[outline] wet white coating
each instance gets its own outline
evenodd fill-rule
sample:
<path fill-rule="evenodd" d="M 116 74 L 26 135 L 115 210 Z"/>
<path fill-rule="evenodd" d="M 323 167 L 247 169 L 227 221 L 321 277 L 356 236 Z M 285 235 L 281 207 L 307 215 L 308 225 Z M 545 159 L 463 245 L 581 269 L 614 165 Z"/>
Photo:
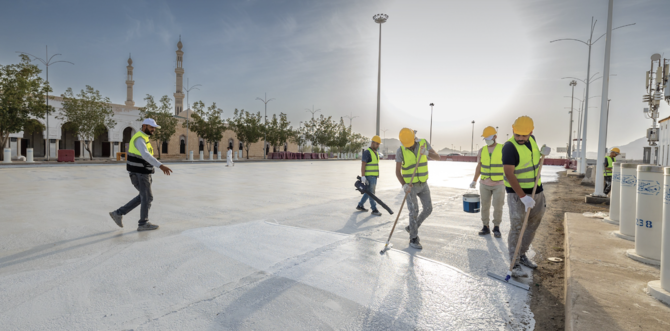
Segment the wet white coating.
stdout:
<path fill-rule="evenodd" d="M 174 176 L 154 175 L 154 200 L 149 219 L 162 227 L 156 232 L 135 232 L 139 209 L 124 217 L 124 230 L 117 227 L 106 213 L 122 205 L 135 193 L 122 166 L 13 168 L 0 168 L 0 181 L 3 185 L 0 242 L 0 320 L 3 329 L 84 330 L 96 329 L 174 330 L 306 330 L 327 329 L 360 330 L 532 330 L 534 325 L 527 292 L 486 277 L 487 270 L 504 274 L 507 262 L 506 254 L 507 212 L 502 223 L 503 239 L 481 238 L 475 233 L 481 226 L 479 215 L 462 213 L 461 190 L 447 187 L 472 176 L 465 163 L 430 163 L 434 212 L 419 230 L 424 251 L 408 249 L 406 232 L 407 216 L 404 212 L 393 240 L 394 249 L 379 255 L 395 217 L 385 214 L 381 218 L 353 211 L 360 194 L 353 190 L 353 179 L 361 165 L 356 162 L 286 162 L 238 164 L 232 170 L 219 164 L 173 165 Z M 392 171 L 395 163 L 382 161 L 378 195 L 397 212 L 402 196 Z"/>

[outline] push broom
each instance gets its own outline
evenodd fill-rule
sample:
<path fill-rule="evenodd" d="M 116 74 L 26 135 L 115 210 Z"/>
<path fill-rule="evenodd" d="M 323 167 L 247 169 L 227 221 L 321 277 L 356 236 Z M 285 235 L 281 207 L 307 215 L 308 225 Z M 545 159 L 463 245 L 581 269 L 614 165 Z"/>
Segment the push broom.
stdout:
<path fill-rule="evenodd" d="M 528 209 L 525 214 L 524 222 L 518 239 L 513 258 L 510 263 L 510 266 L 506 276 L 501 276 L 490 272 L 486 272 L 488 276 L 506 283 L 523 289 L 528 291 L 530 289 L 529 285 L 521 283 L 511 279 L 512 271 L 516 262 L 520 248 L 527 225 L 531 209 Z M 545 156 L 543 154 L 540 159 L 537 177 L 536 178 L 534 184 L 532 192 L 532 198 L 535 198 L 536 191 L 540 177 L 541 171 Z"/>
<path fill-rule="evenodd" d="M 394 232 L 394 230 L 397 224 L 399 217 L 400 216 L 408 194 L 410 192 L 405 192 L 405 194 L 400 208 L 397 215 L 392 229 L 389 235 L 389 237 L 384 247 L 380 252 L 382 255 L 394 245 L 390 244 L 390 240 Z M 416 164 L 411 178 L 410 183 L 412 183 L 418 168 L 420 161 L 421 157 L 420 156 L 416 158 Z M 420 155 L 420 150 L 419 153 Z"/>

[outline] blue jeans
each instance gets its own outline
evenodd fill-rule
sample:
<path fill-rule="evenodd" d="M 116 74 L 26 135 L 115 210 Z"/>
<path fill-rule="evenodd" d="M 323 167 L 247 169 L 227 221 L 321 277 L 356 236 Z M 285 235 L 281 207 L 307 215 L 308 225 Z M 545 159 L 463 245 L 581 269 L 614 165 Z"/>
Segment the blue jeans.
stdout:
<path fill-rule="evenodd" d="M 370 198 L 370 200 L 368 193 L 364 194 L 361 200 L 358 204 L 359 206 L 364 207 L 365 203 L 369 198 L 370 201 L 371 209 L 373 210 L 377 210 L 377 205 L 376 201 Z M 370 192 L 374 194 L 375 192 L 376 185 L 377 181 L 377 177 L 370 176 L 366 176 L 366 178 L 368 182 L 368 188 Z"/>
<path fill-rule="evenodd" d="M 127 214 L 139 205 L 141 205 L 140 214 L 140 219 L 137 225 L 141 226 L 145 224 L 148 220 L 149 209 L 153 200 L 152 189 L 151 191 L 152 178 L 151 174 L 146 174 L 132 173 L 131 171 L 130 176 L 131 182 L 135 188 L 139 191 L 139 195 L 132 199 L 128 203 L 117 210 L 115 214 L 121 215 L 125 215 Z"/>

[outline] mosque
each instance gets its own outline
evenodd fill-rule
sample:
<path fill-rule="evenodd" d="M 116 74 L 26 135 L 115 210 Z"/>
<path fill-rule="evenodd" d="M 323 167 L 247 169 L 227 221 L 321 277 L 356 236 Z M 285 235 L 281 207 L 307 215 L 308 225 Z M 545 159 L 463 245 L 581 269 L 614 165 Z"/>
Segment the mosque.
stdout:
<path fill-rule="evenodd" d="M 89 144 L 94 158 L 106 158 L 115 159 L 118 152 L 127 152 L 130 139 L 141 127 L 139 107 L 135 106 L 133 95 L 134 84 L 132 60 L 129 56 L 127 70 L 127 99 L 124 104 L 110 104 L 114 113 L 113 119 L 117 123 L 115 127 L 109 128 L 92 141 L 80 140 L 76 135 L 68 131 L 67 123 L 55 117 L 61 112 L 63 98 L 58 96 L 49 96 L 49 105 L 56 109 L 49 116 L 49 129 L 36 133 L 19 132 L 10 134 L 6 148 L 11 148 L 12 159 L 22 156 L 26 156 L 26 148 L 33 148 L 34 158 L 45 157 L 47 152 L 52 159 L 57 158 L 59 148 L 74 150 L 76 158 L 89 159 L 89 154 L 84 145 Z M 160 147 L 160 156 L 162 160 L 175 160 L 188 158 L 188 151 L 193 151 L 194 159 L 198 159 L 199 151 L 203 151 L 207 160 L 208 153 L 205 141 L 195 133 L 182 127 L 183 122 L 190 117 L 191 109 L 184 110 L 183 75 L 184 76 L 182 43 L 180 39 L 177 44 L 175 73 L 176 77 L 176 90 L 174 94 L 174 114 L 180 117 L 176 132 L 168 142 L 163 143 Z M 246 152 L 241 141 L 236 136 L 234 132 L 226 130 L 221 141 L 214 143 L 213 152 L 215 156 L 220 150 L 224 159 L 228 146 L 232 147 L 236 158 L 246 158 Z M 251 145 L 249 151 L 249 158 L 263 158 L 263 140 Z M 293 143 L 288 143 L 277 151 L 287 151 L 298 152 L 298 146 Z M 159 146 L 152 141 L 155 156 L 158 157 Z M 266 146 L 266 153 L 275 151 L 272 146 Z M 37 120 L 46 126 L 46 118 Z"/>

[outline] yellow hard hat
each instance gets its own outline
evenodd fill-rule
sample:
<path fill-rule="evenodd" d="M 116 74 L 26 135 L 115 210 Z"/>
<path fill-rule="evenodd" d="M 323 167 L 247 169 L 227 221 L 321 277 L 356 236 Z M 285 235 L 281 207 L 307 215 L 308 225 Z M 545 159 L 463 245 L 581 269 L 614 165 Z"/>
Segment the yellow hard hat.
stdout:
<path fill-rule="evenodd" d="M 489 126 L 485 128 L 483 132 L 482 137 L 488 137 L 497 134 L 497 132 L 495 128 L 491 126 Z"/>
<path fill-rule="evenodd" d="M 402 128 L 399 134 L 399 139 L 401 143 L 404 147 L 408 148 L 414 145 L 415 141 L 415 136 L 414 131 L 408 128 Z"/>
<path fill-rule="evenodd" d="M 611 152 L 616 152 L 614 153 L 620 154 L 620 149 L 616 147 L 612 148 Z"/>
<path fill-rule="evenodd" d="M 381 138 L 379 136 L 375 135 L 372 139 L 372 142 L 375 142 L 381 144 L 382 142 L 381 143 Z"/>
<path fill-rule="evenodd" d="M 513 130 L 515 134 L 522 135 L 529 135 L 534 129 L 534 125 L 533 121 L 530 117 L 526 116 L 522 116 L 518 118 L 514 122 L 513 126 Z"/>

